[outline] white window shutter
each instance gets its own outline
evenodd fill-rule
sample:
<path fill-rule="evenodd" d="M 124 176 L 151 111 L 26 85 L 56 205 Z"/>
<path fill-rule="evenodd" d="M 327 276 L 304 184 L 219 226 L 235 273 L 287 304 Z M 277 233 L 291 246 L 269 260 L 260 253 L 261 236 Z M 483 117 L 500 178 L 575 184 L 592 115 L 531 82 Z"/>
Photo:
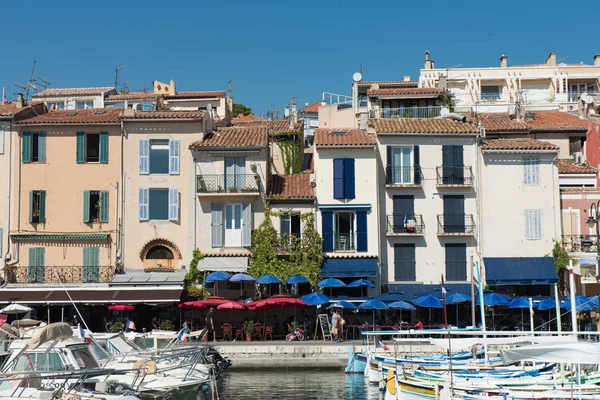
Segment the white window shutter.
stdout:
<path fill-rule="evenodd" d="M 0 154 L 4 154 L 4 125 L 0 123 Z"/>
<path fill-rule="evenodd" d="M 531 240 L 532 236 L 531 231 L 532 231 L 531 214 L 532 214 L 530 210 L 525 210 L 525 233 L 526 239 Z"/>
<path fill-rule="evenodd" d="M 524 185 L 529 185 L 530 183 L 530 160 L 526 158 L 524 160 Z"/>
<path fill-rule="evenodd" d="M 149 139 L 139 139 L 139 175 L 145 175 L 149 174 Z"/>
<path fill-rule="evenodd" d="M 169 188 L 169 204 L 168 217 L 169 221 L 177 221 L 179 216 L 178 189 L 176 188 Z"/>
<path fill-rule="evenodd" d="M 536 225 L 535 223 L 536 229 L 536 239 L 540 240 L 543 238 L 542 231 L 542 210 L 536 210 L 535 214 L 536 218 Z"/>
<path fill-rule="evenodd" d="M 533 174 L 533 180 L 532 184 L 535 185 L 540 185 L 540 164 L 539 159 L 534 159 L 532 164 Z"/>
<path fill-rule="evenodd" d="M 169 174 L 174 175 L 178 175 L 180 172 L 180 140 L 169 140 Z"/>
<path fill-rule="evenodd" d="M 147 188 L 140 188 L 139 191 L 139 220 L 141 221 L 145 221 L 149 220 L 149 189 Z"/>

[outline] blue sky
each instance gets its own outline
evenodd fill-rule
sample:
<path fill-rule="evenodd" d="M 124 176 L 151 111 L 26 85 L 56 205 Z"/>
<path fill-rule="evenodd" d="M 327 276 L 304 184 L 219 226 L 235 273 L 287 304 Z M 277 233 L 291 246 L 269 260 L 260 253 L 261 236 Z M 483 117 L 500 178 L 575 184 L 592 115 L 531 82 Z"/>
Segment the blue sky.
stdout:
<path fill-rule="evenodd" d="M 56 2 L 0 0 L 0 45 L 3 50 L 0 62 L 0 87 L 6 87 L 7 98 L 12 99 L 15 83 L 25 83 L 29 78 L 33 57 L 38 61 L 35 76 L 54 82 L 52 87 L 113 86 L 115 67 L 125 65 L 120 77 L 133 90 L 149 88 L 155 79 L 165 82 L 175 79 L 178 91 L 226 89 L 228 80 L 233 78 L 234 100 L 250 106 L 256 115 L 274 105 L 284 106 L 294 96 L 299 106 L 319 100 L 323 91 L 350 94 L 352 75 L 363 63 L 365 80 L 392 80 L 407 75 L 416 78 L 423 63 L 425 50 L 429 49 L 437 67 L 468 66 L 498 66 L 501 53 L 507 54 L 509 64 L 542 63 L 550 50 L 555 50 L 558 61 L 591 63 L 593 55 L 599 51 L 596 26 L 569 17 L 562 4 L 555 1 L 465 1 L 452 3 L 437 1 L 344 1 L 340 0 L 272 1 L 229 0 L 205 1 L 111 1 L 94 2 L 63 0 Z"/>

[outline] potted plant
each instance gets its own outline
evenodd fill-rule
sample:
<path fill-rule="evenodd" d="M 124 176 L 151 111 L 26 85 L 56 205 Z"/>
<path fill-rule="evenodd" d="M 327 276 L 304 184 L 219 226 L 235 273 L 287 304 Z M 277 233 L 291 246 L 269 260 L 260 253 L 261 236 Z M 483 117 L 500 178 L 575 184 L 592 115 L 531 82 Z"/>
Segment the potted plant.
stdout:
<path fill-rule="evenodd" d="M 254 328 L 254 321 L 252 320 L 248 320 L 244 322 L 244 331 L 246 335 L 246 341 L 250 342 L 251 340 L 252 342 L 252 335 Z"/>
<path fill-rule="evenodd" d="M 95 205 L 96 213 L 96 217 L 94 218 L 94 222 L 100 222 L 100 217 L 99 219 L 100 213 L 101 202 L 102 201 L 98 200 Z"/>
<path fill-rule="evenodd" d="M 256 173 L 257 169 L 257 164 L 255 162 L 251 162 L 250 165 L 251 170 Z"/>
<path fill-rule="evenodd" d="M 115 268 L 115 274 L 122 274 L 124 270 L 124 267 L 122 263 L 116 263 Z"/>

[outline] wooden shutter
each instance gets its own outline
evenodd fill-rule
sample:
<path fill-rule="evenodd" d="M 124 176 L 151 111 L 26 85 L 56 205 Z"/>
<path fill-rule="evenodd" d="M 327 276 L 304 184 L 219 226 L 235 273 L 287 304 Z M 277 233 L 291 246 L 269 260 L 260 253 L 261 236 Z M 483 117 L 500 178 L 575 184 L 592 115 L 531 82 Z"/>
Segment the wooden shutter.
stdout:
<path fill-rule="evenodd" d="M 394 270 L 395 274 L 394 281 L 416 281 L 416 267 L 415 244 L 402 244 L 398 243 L 394 245 Z"/>
<path fill-rule="evenodd" d="M 344 159 L 344 199 L 355 199 L 355 159 L 351 158 L 347 158 L 349 159 Z"/>
<path fill-rule="evenodd" d="M 323 248 L 324 252 L 334 252 L 334 234 L 333 213 L 329 211 L 325 211 L 321 213 L 322 219 L 322 226 Z"/>
<path fill-rule="evenodd" d="M 403 233 L 408 232 L 406 226 L 406 222 L 409 220 L 414 219 L 414 195 L 393 195 L 393 224 L 392 228 L 394 233 Z"/>
<path fill-rule="evenodd" d="M 290 224 L 291 220 L 289 214 L 284 214 L 280 216 L 280 236 L 282 240 L 287 242 L 289 240 L 290 234 Z"/>
<path fill-rule="evenodd" d="M 212 247 L 223 247 L 223 203 L 219 202 L 215 202 L 211 204 L 212 212 L 211 210 L 212 222 Z"/>
<path fill-rule="evenodd" d="M 388 145 L 386 147 L 386 183 L 389 184 L 393 183 L 393 164 L 392 157 L 393 157 L 392 153 L 393 149 L 392 146 Z"/>
<path fill-rule="evenodd" d="M 84 198 L 83 205 L 84 208 L 83 213 L 83 220 L 86 224 L 90 222 L 90 212 L 89 214 L 90 206 L 90 191 L 84 191 L 84 193 L 83 200 Z"/>
<path fill-rule="evenodd" d="M 28 283 L 44 283 L 45 279 L 45 248 L 41 247 L 30 247 L 28 250 Z"/>
<path fill-rule="evenodd" d="M 178 175 L 180 172 L 180 140 L 169 140 L 169 174 L 174 175 Z"/>
<path fill-rule="evenodd" d="M 40 205 L 39 216 L 39 221 L 41 222 L 45 222 L 46 220 L 46 191 L 40 191 L 40 197 L 39 201 Z"/>
<path fill-rule="evenodd" d="M 356 211 L 356 219 L 357 241 L 357 252 L 368 252 L 367 217 L 367 211 Z"/>
<path fill-rule="evenodd" d="M 107 191 L 101 191 L 100 194 L 100 221 L 104 223 L 110 222 L 109 221 L 109 192 Z"/>
<path fill-rule="evenodd" d="M 416 146 L 413 146 L 413 157 L 414 179 L 414 184 L 419 185 L 421 184 L 421 179 L 420 158 L 420 149 L 418 145 L 414 145 Z"/>
<path fill-rule="evenodd" d="M 83 258 L 82 283 L 94 283 L 99 282 L 99 247 L 84 247 L 83 250 Z"/>
<path fill-rule="evenodd" d="M 532 180 L 531 184 L 534 185 L 540 185 L 540 160 L 537 158 L 533 158 L 531 164 Z"/>
<path fill-rule="evenodd" d="M 176 188 L 169 188 L 169 202 L 168 217 L 169 221 L 177 221 L 179 218 L 179 200 L 178 189 Z"/>
<path fill-rule="evenodd" d="M 534 214 L 535 218 L 535 238 L 539 240 L 543 239 L 542 228 L 542 210 L 535 210 Z"/>
<path fill-rule="evenodd" d="M 85 161 L 85 133 L 83 132 L 76 132 L 76 159 L 77 163 L 84 163 Z"/>
<path fill-rule="evenodd" d="M 139 175 L 145 175 L 149 174 L 149 139 L 139 139 Z"/>
<path fill-rule="evenodd" d="M 139 220 L 142 221 L 147 221 L 149 218 L 149 189 L 147 188 L 140 188 L 139 191 Z"/>
<path fill-rule="evenodd" d="M 30 191 L 29 194 L 29 222 L 32 223 L 33 223 L 33 203 L 34 203 L 33 199 L 34 195 L 34 191 Z"/>
<path fill-rule="evenodd" d="M 46 132 L 39 132 L 38 135 L 38 162 L 45 162 L 46 160 Z"/>
<path fill-rule="evenodd" d="M 100 158 L 99 156 L 100 163 L 104 164 L 108 163 L 108 153 L 109 139 L 108 132 L 100 132 L 99 139 L 100 149 Z"/>
<path fill-rule="evenodd" d="M 31 160 L 31 136 L 29 131 L 24 131 L 22 135 L 22 162 L 25 163 L 29 163 Z"/>
<path fill-rule="evenodd" d="M 467 281 L 467 267 L 466 244 L 451 244 L 447 243 L 445 246 L 446 260 L 446 277 L 448 281 Z"/>
<path fill-rule="evenodd" d="M 242 218 L 243 222 L 242 227 L 242 246 L 247 247 L 251 246 L 252 215 L 251 208 L 251 203 L 242 203 Z"/>
<path fill-rule="evenodd" d="M 344 159 L 333 159 L 333 166 L 334 169 L 333 174 L 333 179 L 334 199 L 344 199 Z"/>
<path fill-rule="evenodd" d="M 525 233 L 526 239 L 531 240 L 538 240 L 543 238 L 542 230 L 542 210 L 525 210 Z"/>
<path fill-rule="evenodd" d="M 531 180 L 530 163 L 530 159 L 528 158 L 524 158 L 523 161 L 524 169 L 523 167 L 524 175 L 523 181 L 524 185 L 530 185 Z"/>

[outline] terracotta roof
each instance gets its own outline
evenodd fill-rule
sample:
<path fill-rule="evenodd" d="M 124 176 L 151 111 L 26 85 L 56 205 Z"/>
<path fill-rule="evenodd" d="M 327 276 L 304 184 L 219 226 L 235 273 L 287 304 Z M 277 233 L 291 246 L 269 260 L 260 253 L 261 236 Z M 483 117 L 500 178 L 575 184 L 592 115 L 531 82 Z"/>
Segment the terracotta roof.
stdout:
<path fill-rule="evenodd" d="M 202 253 L 203 258 L 204 257 L 248 257 L 252 255 L 253 254 L 249 251 L 245 251 L 247 252 L 212 252 Z"/>
<path fill-rule="evenodd" d="M 161 95 L 150 92 L 141 91 L 139 92 L 132 92 L 119 94 L 111 95 L 106 98 L 106 101 L 123 101 L 127 100 L 150 99 L 155 99 Z"/>
<path fill-rule="evenodd" d="M 104 108 L 102 109 L 88 109 L 66 110 L 57 110 L 53 111 L 21 121 L 20 124 L 50 125 L 55 124 L 61 125 L 68 124 L 116 124 L 120 123 L 119 117 L 122 109 L 114 108 Z"/>
<path fill-rule="evenodd" d="M 237 116 L 232 119 L 235 121 L 265 121 L 263 118 L 256 116 L 252 114 L 247 115 L 239 114 Z"/>
<path fill-rule="evenodd" d="M 505 150 L 529 150 L 533 151 L 548 150 L 558 151 L 559 147 L 554 144 L 529 138 L 512 138 L 510 139 L 486 139 L 483 141 L 482 150 L 486 151 Z"/>
<path fill-rule="evenodd" d="M 592 192 L 596 192 L 600 193 L 600 188 L 596 187 L 572 187 L 568 188 L 560 188 L 560 192 L 571 193 L 576 193 L 585 192 L 589 193 Z"/>
<path fill-rule="evenodd" d="M 596 174 L 596 170 L 587 163 L 583 164 L 576 164 L 571 160 L 566 159 L 562 159 L 558 161 L 558 166 L 559 174 Z"/>
<path fill-rule="evenodd" d="M 181 119 L 201 119 L 207 115 L 207 111 L 137 111 L 132 115 L 124 115 L 120 118 L 124 120 L 133 119 L 164 119 L 168 120 Z"/>
<path fill-rule="evenodd" d="M 321 101 L 319 101 L 315 103 L 307 106 L 299 110 L 298 113 L 318 113 L 318 110 L 321 105 Z"/>
<path fill-rule="evenodd" d="M 383 88 L 379 89 L 369 89 L 366 95 L 371 96 L 396 95 L 436 95 L 442 93 L 442 91 L 438 89 L 434 88 Z"/>
<path fill-rule="evenodd" d="M 36 102 L 32 102 L 29 104 L 22 107 L 17 107 L 16 102 L 10 102 L 0 103 L 0 117 L 8 117 L 16 122 L 28 118 L 47 112 L 47 108 L 43 102 L 38 101 Z"/>
<path fill-rule="evenodd" d="M 75 96 L 98 95 L 102 95 L 111 91 L 115 91 L 115 87 L 91 87 L 89 88 L 51 88 L 35 94 L 34 93 L 33 98 L 55 97 L 66 96 Z"/>
<path fill-rule="evenodd" d="M 315 130 L 315 138 L 314 142 L 316 146 L 372 146 L 376 144 L 375 138 L 361 130 L 349 128 L 343 128 L 330 130 L 325 128 L 319 128 Z"/>
<path fill-rule="evenodd" d="M 195 142 L 190 145 L 190 149 L 232 148 L 249 147 L 266 147 L 268 132 L 266 127 L 257 126 L 259 127 L 239 127 L 219 128 L 216 132 L 206 135 L 204 139 Z"/>
<path fill-rule="evenodd" d="M 286 133 L 291 131 L 294 132 L 302 132 L 304 128 L 304 120 L 299 120 L 295 123 L 293 128 L 290 129 L 288 119 L 283 119 L 271 121 L 266 120 L 258 121 L 244 121 L 234 119 L 232 123 L 234 127 L 265 127 L 269 129 L 269 133 L 274 134 Z"/>
<path fill-rule="evenodd" d="M 524 132 L 528 131 L 526 122 L 517 120 L 516 118 L 511 118 L 505 114 L 487 113 L 485 114 L 479 114 L 479 120 L 487 132 Z"/>
<path fill-rule="evenodd" d="M 273 197 L 275 196 L 279 198 L 290 199 L 315 199 L 313 188 L 310 183 L 310 173 L 298 173 L 300 174 L 284 175 L 271 175 L 269 187 L 269 197 Z"/>
<path fill-rule="evenodd" d="M 178 92 L 174 95 L 169 95 L 171 94 L 164 95 L 164 99 L 187 99 L 202 98 L 206 98 L 225 97 L 225 91 L 195 91 L 191 92 Z"/>
<path fill-rule="evenodd" d="M 477 126 L 471 123 L 466 123 L 446 118 L 430 118 L 426 119 L 408 118 L 399 118 L 383 119 L 380 118 L 376 119 L 368 119 L 369 126 L 373 127 L 377 133 L 406 133 L 429 134 L 473 134 L 478 132 Z"/>
<path fill-rule="evenodd" d="M 533 119 L 526 118 L 527 125 L 530 129 L 535 131 L 574 130 L 586 130 L 593 124 L 589 121 L 583 120 L 576 116 L 568 113 L 544 111 L 545 112 L 538 112 L 532 113 Z"/>
<path fill-rule="evenodd" d="M 338 259 L 338 258 L 345 259 L 356 259 L 373 258 L 377 258 L 377 254 L 363 254 L 349 253 L 343 254 L 345 253 L 340 253 L 338 254 L 332 254 L 325 256 L 325 258 Z"/>
<path fill-rule="evenodd" d="M 362 81 L 358 82 L 359 87 L 360 86 L 368 86 L 377 85 L 384 86 L 409 87 L 418 87 L 418 85 L 419 81 L 417 80 L 406 81 L 402 80 L 397 80 L 399 81 Z"/>

